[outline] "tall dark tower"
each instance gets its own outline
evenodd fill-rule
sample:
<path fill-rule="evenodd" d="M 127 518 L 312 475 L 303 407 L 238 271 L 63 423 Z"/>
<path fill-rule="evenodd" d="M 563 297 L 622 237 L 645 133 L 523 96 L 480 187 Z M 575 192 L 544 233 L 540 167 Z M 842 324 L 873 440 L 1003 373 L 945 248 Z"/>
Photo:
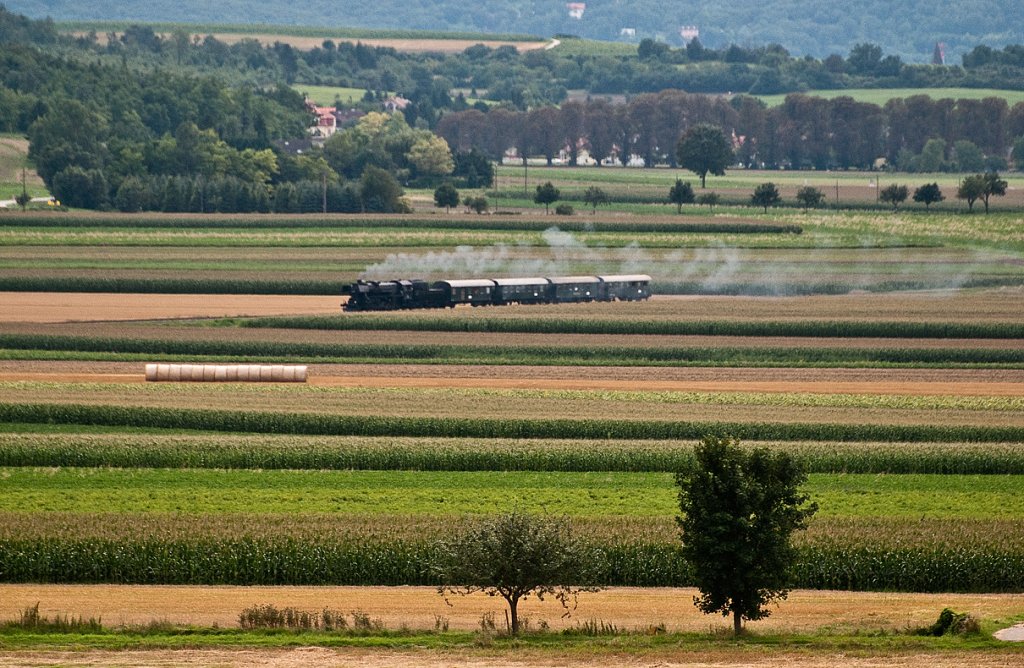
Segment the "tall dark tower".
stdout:
<path fill-rule="evenodd" d="M 937 42 L 934 49 L 931 64 L 936 65 L 945 65 L 945 43 Z"/>

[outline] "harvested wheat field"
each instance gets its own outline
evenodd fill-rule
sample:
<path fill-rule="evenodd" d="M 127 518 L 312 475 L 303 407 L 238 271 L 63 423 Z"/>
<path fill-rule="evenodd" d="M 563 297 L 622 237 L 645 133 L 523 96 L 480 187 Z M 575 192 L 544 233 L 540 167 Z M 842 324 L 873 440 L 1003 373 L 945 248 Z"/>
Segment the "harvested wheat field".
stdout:
<path fill-rule="evenodd" d="M 1005 650 L 927 652 L 919 649 L 821 648 L 708 642 L 684 646 L 671 643 L 649 645 L 639 650 L 616 649 L 616 638 L 583 651 L 570 646 L 501 648 L 484 641 L 473 649 L 410 649 L 297 647 L 290 649 L 165 649 L 116 651 L 0 651 L 0 661 L 6 666 L 115 666 L 133 667 L 186 666 L 232 667 L 251 666 L 291 668 L 301 666 L 427 668 L 458 665 L 474 668 L 584 666 L 774 666 L 783 662 L 800 668 L 897 666 L 939 668 L 968 665 L 984 668 L 1021 664 L 1021 656 L 1011 644 Z M 455 600 L 447 607 L 431 587 L 392 588 L 65 586 L 7 585 L 0 587 L 0 616 L 11 616 L 39 601 L 41 613 L 102 616 L 104 624 L 142 624 L 155 620 L 186 624 L 236 626 L 238 611 L 254 603 L 318 610 L 326 606 L 339 611 L 357 610 L 379 620 L 387 627 L 433 628 L 438 616 L 445 618 L 453 629 L 475 629 L 486 611 L 501 619 L 502 607 L 495 599 L 479 595 Z M 750 625 L 751 630 L 767 632 L 873 633 L 881 630 L 898 631 L 930 623 L 942 607 L 949 605 L 991 620 L 1024 613 L 1024 595 L 939 595 L 817 592 L 797 591 L 767 620 Z M 554 628 L 572 627 L 580 620 L 600 620 L 626 630 L 641 630 L 664 623 L 669 631 L 712 632 L 729 626 L 719 618 L 698 614 L 691 602 L 694 589 L 618 589 L 583 596 L 573 619 L 563 620 L 557 603 L 524 602 L 522 610 L 535 625 L 544 619 Z"/>
<path fill-rule="evenodd" d="M 248 606 L 270 604 L 307 610 L 330 609 L 345 613 L 358 610 L 380 620 L 386 628 L 434 629 L 435 615 L 447 618 L 451 629 L 478 630 L 481 615 L 492 611 L 503 620 L 503 600 L 479 594 L 452 598 L 449 607 L 432 587 L 291 587 L 72 585 L 22 585 L 0 584 L 0 620 L 15 617 L 26 607 L 40 603 L 40 615 L 67 615 L 102 618 L 104 625 L 141 624 L 158 621 L 205 626 L 237 627 L 239 613 Z M 826 628 L 833 632 L 899 630 L 932 623 L 944 606 L 968 612 L 986 620 L 1024 615 L 1024 594 L 930 594 L 820 591 L 800 590 L 792 592 L 769 619 L 749 624 L 752 630 L 786 633 L 809 633 Z M 578 609 L 568 618 L 562 618 L 562 609 L 556 601 L 529 599 L 521 603 L 520 614 L 536 625 L 544 620 L 554 629 L 573 627 L 581 620 L 602 620 L 624 630 L 640 630 L 663 623 L 668 631 L 696 632 L 731 628 L 731 620 L 700 614 L 692 603 L 696 588 L 613 588 L 580 596 Z"/>
<path fill-rule="evenodd" d="M 119 321 L 160 319 L 309 314 L 337 314 L 340 310 L 340 297 L 325 296 L 141 294 L 21 292 L 0 292 L 0 304 L 4 304 L 0 316 L 0 322 L 23 322 L 46 323 L 94 321 Z"/>
<path fill-rule="evenodd" d="M 934 396 L 976 396 L 1009 397 L 1024 396 L 1024 372 L 1013 369 L 961 369 L 953 372 L 940 369 L 786 369 L 627 367 L 446 366 L 441 368 L 425 365 L 323 365 L 310 365 L 310 385 L 330 387 L 403 388 L 487 388 L 498 389 L 663 392 L 757 392 Z M 144 364 L 131 362 L 0 360 L 0 382 L 113 383 L 144 383 Z"/>

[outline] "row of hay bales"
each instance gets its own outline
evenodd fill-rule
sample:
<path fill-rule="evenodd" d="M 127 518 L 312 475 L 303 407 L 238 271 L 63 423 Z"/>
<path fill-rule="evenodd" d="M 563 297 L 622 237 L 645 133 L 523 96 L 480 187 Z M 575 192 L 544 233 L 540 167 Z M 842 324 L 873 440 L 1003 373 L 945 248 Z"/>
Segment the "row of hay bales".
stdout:
<path fill-rule="evenodd" d="M 302 365 L 223 365 L 201 364 L 146 364 L 145 376 L 147 381 L 156 382 L 166 381 L 171 382 L 306 382 L 308 376 L 307 367 Z"/>

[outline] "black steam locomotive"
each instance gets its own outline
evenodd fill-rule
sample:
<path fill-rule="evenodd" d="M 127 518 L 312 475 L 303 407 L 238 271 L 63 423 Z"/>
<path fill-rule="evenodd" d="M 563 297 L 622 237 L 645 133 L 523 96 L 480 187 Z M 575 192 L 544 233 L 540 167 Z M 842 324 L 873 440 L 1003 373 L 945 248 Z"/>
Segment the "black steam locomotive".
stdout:
<path fill-rule="evenodd" d="M 343 306 L 345 311 L 366 311 L 454 307 L 465 303 L 474 306 L 563 303 L 598 301 L 632 301 L 645 300 L 650 297 L 650 275 L 629 275 L 449 280 L 430 282 L 424 280 L 360 281 L 347 286 L 348 300 Z"/>

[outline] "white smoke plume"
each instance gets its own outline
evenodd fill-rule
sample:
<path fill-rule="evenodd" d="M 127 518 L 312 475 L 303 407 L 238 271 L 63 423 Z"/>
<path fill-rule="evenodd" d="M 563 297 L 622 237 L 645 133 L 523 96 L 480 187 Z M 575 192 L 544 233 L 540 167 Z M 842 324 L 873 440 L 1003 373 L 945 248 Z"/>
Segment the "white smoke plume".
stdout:
<path fill-rule="evenodd" d="M 920 248 L 895 248 L 889 238 L 890 249 L 868 237 L 860 240 L 863 255 L 852 250 L 848 258 L 842 257 L 842 247 L 781 248 L 779 259 L 765 260 L 765 249 L 747 249 L 716 243 L 702 247 L 652 251 L 635 242 L 616 248 L 590 246 L 577 235 L 552 226 L 542 233 L 543 246 L 523 244 L 499 244 L 487 247 L 460 246 L 450 251 L 390 253 L 383 261 L 368 266 L 360 276 L 366 280 L 419 279 L 432 280 L 489 277 L 535 277 L 586 274 L 649 274 L 658 282 L 685 284 L 687 292 L 710 294 L 752 290 L 757 294 L 780 295 L 795 294 L 821 282 L 834 282 L 840 290 L 876 290 L 881 283 L 913 285 L 939 290 L 957 290 L 991 270 L 993 265 L 1024 264 L 1019 253 L 984 250 L 969 252 L 949 250 L 962 256 L 941 261 L 931 269 L 929 255 Z M 941 273 L 940 266 L 956 270 Z"/>

